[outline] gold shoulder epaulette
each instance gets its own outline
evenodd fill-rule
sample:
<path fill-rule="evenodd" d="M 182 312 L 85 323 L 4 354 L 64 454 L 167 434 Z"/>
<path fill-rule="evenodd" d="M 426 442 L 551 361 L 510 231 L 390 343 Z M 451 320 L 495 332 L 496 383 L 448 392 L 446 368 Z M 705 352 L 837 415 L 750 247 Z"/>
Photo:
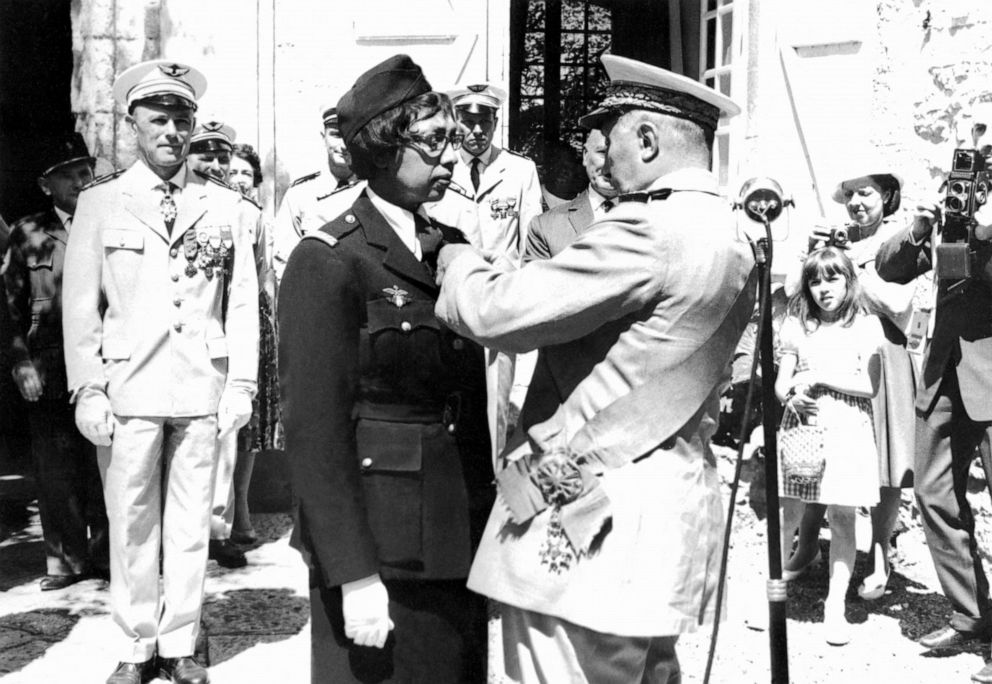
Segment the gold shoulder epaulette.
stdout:
<path fill-rule="evenodd" d="M 344 185 L 333 189 L 328 193 L 318 196 L 317 199 L 319 201 L 331 196 L 342 191 L 352 188 L 356 185 L 362 181 L 356 179 L 355 180 Z"/>
<path fill-rule="evenodd" d="M 194 174 L 203 179 L 212 182 L 217 185 L 233 192 L 236 192 L 241 195 L 240 191 L 239 191 L 226 182 L 219 179 L 211 175 L 198 171 L 194 171 Z"/>
<path fill-rule="evenodd" d="M 315 179 L 321 175 L 321 171 L 317 171 L 310 174 L 302 176 L 294 180 L 289 186 L 292 187 L 309 181 Z"/>
<path fill-rule="evenodd" d="M 127 169 L 119 169 L 107 174 L 102 175 L 94 179 L 82 188 L 82 190 L 86 190 L 90 188 L 107 182 L 120 176 Z"/>

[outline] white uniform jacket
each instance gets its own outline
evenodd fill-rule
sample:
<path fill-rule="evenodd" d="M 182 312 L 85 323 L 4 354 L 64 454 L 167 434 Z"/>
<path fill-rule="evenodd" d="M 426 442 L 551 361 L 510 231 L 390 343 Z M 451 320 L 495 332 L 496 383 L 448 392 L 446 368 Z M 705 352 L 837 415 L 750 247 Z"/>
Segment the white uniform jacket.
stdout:
<path fill-rule="evenodd" d="M 335 177 L 327 172 L 317 172 L 298 179 L 286 190 L 275 218 L 273 229 L 273 267 L 276 279 L 280 281 L 291 252 L 304 235 L 316 231 L 351 207 L 366 185 L 364 181 L 354 181 L 338 188 Z"/>
<path fill-rule="evenodd" d="M 185 168 L 185 186 L 176 198 L 177 214 L 170 237 L 159 209 L 163 193 L 154 187 L 162 182 L 141 160 L 118 176 L 95 183 L 81 193 L 69 237 L 65 267 L 63 322 L 69 391 L 74 392 L 88 386 L 105 389 L 117 416 L 198 416 L 216 413 L 222 390 L 228 385 L 255 392 L 258 351 L 258 287 L 252 246 L 261 227 L 259 208 L 239 193 L 214 181 L 207 181 Z M 223 278 L 219 268 L 226 261 L 230 274 Z"/>
<path fill-rule="evenodd" d="M 480 174 L 479 190 L 473 193 L 469 167 L 461 154 L 454 168 L 452 186 L 440 201 L 425 205 L 425 210 L 428 215 L 446 224 L 459 228 L 477 248 L 505 255 L 518 264 L 526 242 L 526 231 L 532 219 L 543 212 L 541 191 L 535 164 L 528 158 L 492 145 L 482 157 L 485 164 Z"/>
<path fill-rule="evenodd" d="M 470 588 L 504 603 L 555 616 L 598 631 L 627 636 L 664 636 L 692 630 L 713 618 L 723 517 L 715 463 L 708 442 L 716 427 L 721 386 L 729 379 L 731 353 L 753 309 L 753 257 L 749 245 L 737 239 L 729 204 L 717 195 L 717 180 L 707 171 L 689 168 L 661 178 L 651 187 L 675 189 L 669 199 L 622 203 L 551 259 L 534 261 L 516 271 L 501 272 L 473 252 L 441 265 L 446 271 L 436 309 L 439 318 L 456 331 L 499 350 L 517 352 L 543 348 L 519 421 L 531 439 L 510 439 L 508 461 L 566 446 L 580 453 L 614 452 L 645 426 L 666 422 L 674 424 L 670 437 L 640 444 L 637 453 L 622 453 L 627 463 L 595 472 L 593 479 L 608 495 L 610 523 L 601 528 L 588 553 L 558 571 L 547 562 L 551 506 L 524 524 L 513 523 L 503 495 L 494 507 L 469 578 Z M 694 402 L 642 402 L 621 412 L 607 411 L 610 421 L 588 434 L 594 417 L 622 397 L 649 384 L 648 377 L 670 377 L 722 335 L 724 352 L 704 355 L 706 372 L 670 384 L 672 396 L 694 395 Z M 733 300 L 735 315 L 717 315 Z"/>

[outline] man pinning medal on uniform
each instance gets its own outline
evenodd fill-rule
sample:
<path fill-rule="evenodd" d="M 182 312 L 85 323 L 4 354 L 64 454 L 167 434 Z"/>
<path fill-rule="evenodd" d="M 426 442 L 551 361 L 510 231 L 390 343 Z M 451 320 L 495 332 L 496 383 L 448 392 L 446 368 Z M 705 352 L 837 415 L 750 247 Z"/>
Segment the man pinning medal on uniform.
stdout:
<path fill-rule="evenodd" d="M 137 160 L 129 169 L 96 181 L 81 193 L 66 251 L 63 318 L 68 386 L 75 402 L 75 421 L 83 435 L 96 445 L 109 521 L 112 615 L 118 627 L 119 665 L 107 680 L 108 684 L 138 684 L 158 674 L 178 684 L 207 684 L 208 671 L 193 658 L 203 598 L 217 442 L 249 420 L 256 386 L 258 343 L 257 281 L 251 244 L 260 213 L 235 190 L 191 170 L 187 160 L 197 101 L 206 88 L 206 78 L 192 66 L 166 60 L 152 60 L 126 69 L 114 82 L 114 97 L 127 114 L 125 121 L 136 141 Z"/>
<path fill-rule="evenodd" d="M 494 497 L 482 348 L 439 324 L 433 313 L 438 290 L 434 277 L 437 251 L 444 242 L 465 240 L 457 231 L 429 220 L 420 212 L 422 203 L 439 200 L 448 188 L 461 140 L 448 96 L 433 90 L 420 68 L 406 55 L 395 55 L 365 72 L 337 104 L 338 123 L 355 172 L 368 184 L 349 209 L 317 231 L 304 236 L 291 255 L 282 279 L 279 297 L 279 368 L 286 442 L 295 499 L 294 543 L 310 566 L 311 682 L 423 682 L 461 684 L 485 681 L 485 612 L 482 598 L 468 591 L 465 582 L 473 551 Z"/>
<path fill-rule="evenodd" d="M 611 83 L 602 105 L 580 122 L 602 130 L 607 142 L 606 172 L 619 194 L 619 204 L 555 255 L 511 271 L 494 265 L 468 245 L 446 245 L 438 256 L 442 287 L 435 312 L 443 323 L 489 347 L 507 352 L 543 350 L 515 432 L 504 453 L 507 465 L 497 474 L 498 496 L 472 567 L 468 587 L 501 603 L 506 676 L 513 682 L 601 682 L 671 684 L 681 680 L 675 645 L 679 635 L 713 621 L 723 517 L 715 460 L 708 444 L 716 426 L 721 388 L 729 377 L 731 355 L 751 315 L 754 298 L 754 261 L 749 244 L 737 238 L 734 219 L 710 170 L 714 135 L 720 116 L 735 116 L 741 109 L 730 99 L 688 78 L 630 59 L 608 55 L 602 59 Z"/>

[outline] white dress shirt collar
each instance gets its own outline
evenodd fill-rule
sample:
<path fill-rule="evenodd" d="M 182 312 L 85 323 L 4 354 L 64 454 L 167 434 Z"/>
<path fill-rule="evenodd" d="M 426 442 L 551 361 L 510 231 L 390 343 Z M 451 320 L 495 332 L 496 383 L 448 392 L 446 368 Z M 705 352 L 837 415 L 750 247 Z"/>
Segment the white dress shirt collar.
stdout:
<path fill-rule="evenodd" d="M 72 215 L 58 207 L 53 205 L 53 207 L 57 216 L 60 220 L 67 232 L 70 228 L 72 217 Z"/>
<path fill-rule="evenodd" d="M 416 234 L 416 228 L 413 213 L 387 201 L 375 193 L 370 186 L 365 188 L 369 199 L 403 243 L 414 255 L 418 260 L 422 260 L 422 253 L 421 246 Z"/>
<path fill-rule="evenodd" d="M 150 189 L 159 189 L 164 181 L 149 168 L 143 161 L 136 162 L 140 165 L 137 170 L 140 176 L 137 183 L 142 187 L 146 186 Z M 186 183 L 187 167 L 185 163 L 180 165 L 175 174 L 170 178 L 166 180 L 174 185 L 174 193 L 181 192 Z"/>
<path fill-rule="evenodd" d="M 606 214 L 603 204 L 610 199 L 604 196 L 597 191 L 590 185 L 588 188 L 588 199 L 595 219 L 597 220 L 603 218 Z M 615 198 L 613 201 L 615 207 Z"/>
<path fill-rule="evenodd" d="M 480 173 L 491 164 L 495 151 L 494 146 L 490 145 L 488 149 L 477 157 L 481 160 Z M 462 160 L 466 166 L 470 167 L 472 160 L 476 157 L 469 153 L 463 145 L 459 150 Z"/>

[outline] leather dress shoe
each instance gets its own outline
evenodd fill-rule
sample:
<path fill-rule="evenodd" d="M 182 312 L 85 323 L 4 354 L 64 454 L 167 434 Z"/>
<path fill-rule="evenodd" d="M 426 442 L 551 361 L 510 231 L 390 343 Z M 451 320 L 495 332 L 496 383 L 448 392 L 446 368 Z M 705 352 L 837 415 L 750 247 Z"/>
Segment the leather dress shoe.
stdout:
<path fill-rule="evenodd" d="M 115 670 L 107 680 L 106 684 L 143 684 L 151 679 L 153 661 L 149 660 L 141 663 L 120 662 Z"/>
<path fill-rule="evenodd" d="M 217 540 L 211 539 L 209 542 L 209 548 L 208 555 L 209 559 L 214 560 L 222 567 L 233 569 L 247 566 L 247 560 L 243 551 L 236 546 L 229 540 Z"/>
<path fill-rule="evenodd" d="M 963 631 L 959 630 L 949 625 L 947 625 L 920 638 L 919 642 L 922 647 L 932 650 L 958 648 L 972 641 L 979 639 L 987 638 L 984 632 L 978 631 Z"/>
<path fill-rule="evenodd" d="M 177 658 L 159 658 L 160 677 L 168 679 L 175 684 L 209 684 L 209 677 L 206 669 L 197 663 L 193 657 L 188 656 Z"/>
<path fill-rule="evenodd" d="M 47 575 L 40 581 L 40 591 L 50 591 L 63 589 L 85 579 L 85 575 L 78 574 L 72 575 Z"/>
<path fill-rule="evenodd" d="M 980 684 L 992 684 L 992 663 L 986 663 L 984 667 L 978 672 L 971 675 L 971 680 Z"/>

